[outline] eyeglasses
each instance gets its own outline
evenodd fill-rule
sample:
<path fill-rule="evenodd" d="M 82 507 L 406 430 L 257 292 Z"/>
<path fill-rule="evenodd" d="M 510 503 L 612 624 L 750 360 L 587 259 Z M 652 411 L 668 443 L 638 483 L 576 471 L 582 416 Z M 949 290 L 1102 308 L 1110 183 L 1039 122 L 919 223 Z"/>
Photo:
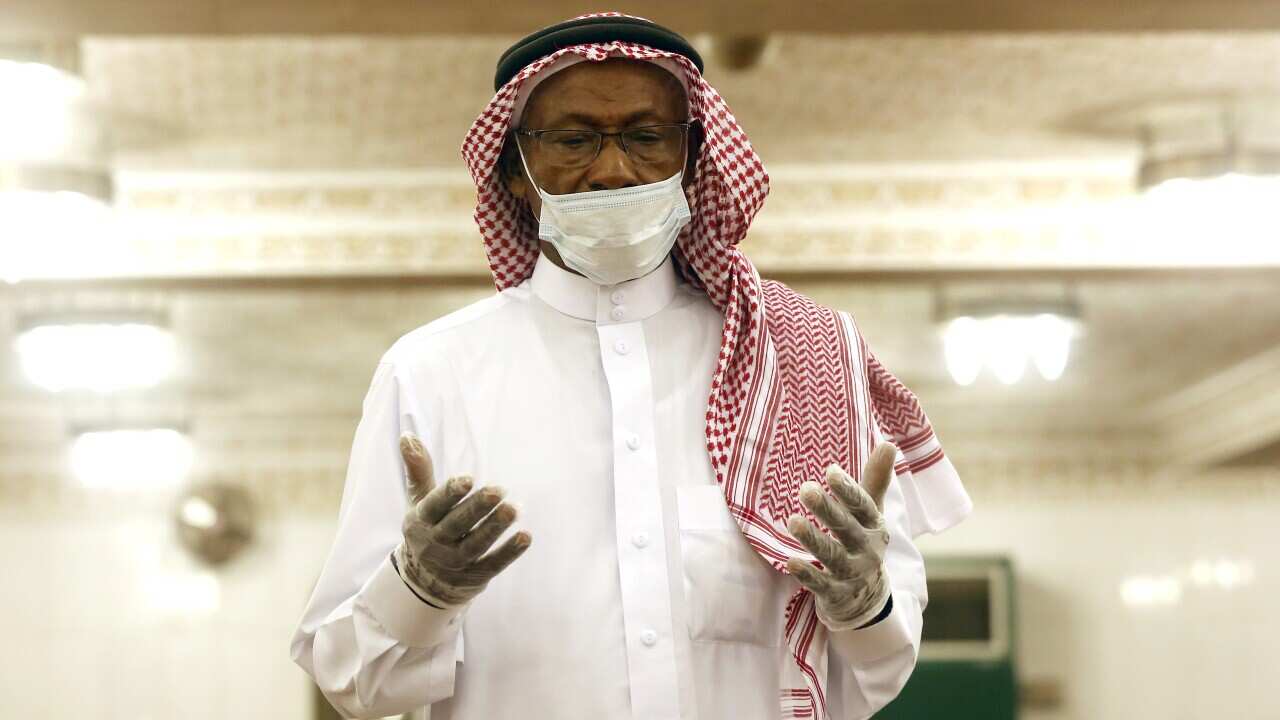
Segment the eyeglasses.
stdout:
<path fill-rule="evenodd" d="M 637 127 L 614 133 L 585 130 L 540 130 L 518 129 L 514 132 L 520 136 L 534 138 L 537 151 L 545 162 L 554 166 L 569 169 L 583 167 L 592 163 L 599 155 L 605 137 L 617 137 L 623 150 L 635 163 L 647 165 L 664 165 L 680 161 L 684 150 L 686 137 L 691 123 L 671 123 Z"/>

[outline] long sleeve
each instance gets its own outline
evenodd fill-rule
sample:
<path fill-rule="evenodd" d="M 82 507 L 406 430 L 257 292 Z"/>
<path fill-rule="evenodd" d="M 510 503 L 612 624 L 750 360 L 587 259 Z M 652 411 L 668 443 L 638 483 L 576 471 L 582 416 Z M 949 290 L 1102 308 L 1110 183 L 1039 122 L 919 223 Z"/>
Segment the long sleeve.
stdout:
<path fill-rule="evenodd" d="M 893 700 L 905 685 L 915 665 L 919 649 L 922 626 L 922 614 L 927 598 L 923 560 L 912 540 L 902 489 L 896 479 L 886 492 L 884 517 L 891 536 L 885 562 L 891 585 L 892 609 L 888 615 L 875 624 L 862 628 L 831 633 L 828 661 L 828 694 L 833 718 L 853 720 L 867 718 Z"/>
<path fill-rule="evenodd" d="M 291 656 L 311 676 L 331 703 L 348 717 L 375 718 L 412 711 L 453 695 L 456 664 L 462 660 L 460 609 L 438 610 L 420 601 L 400 578 L 388 556 L 401 540 L 401 522 L 407 506 L 404 473 L 397 442 L 402 431 L 417 431 L 431 450 L 430 436 L 424 436 L 419 414 L 414 411 L 393 364 L 385 360 L 376 369 L 355 436 L 339 514 L 337 536 L 291 643 Z"/>

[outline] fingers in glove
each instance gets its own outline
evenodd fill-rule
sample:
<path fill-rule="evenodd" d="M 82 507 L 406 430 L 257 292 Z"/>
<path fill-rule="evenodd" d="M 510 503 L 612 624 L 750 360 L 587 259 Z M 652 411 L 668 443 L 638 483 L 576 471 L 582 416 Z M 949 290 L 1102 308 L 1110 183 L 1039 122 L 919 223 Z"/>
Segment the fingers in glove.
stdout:
<path fill-rule="evenodd" d="M 406 432 L 401 435 L 399 443 L 401 455 L 407 471 L 407 482 L 410 505 L 417 505 L 435 487 L 432 461 L 423 444 L 413 433 Z"/>
<path fill-rule="evenodd" d="M 437 523 L 437 536 L 448 541 L 455 541 L 460 539 L 470 531 L 500 503 L 505 493 L 504 489 L 494 486 L 487 486 L 460 502 Z"/>
<path fill-rule="evenodd" d="M 495 576 L 503 570 L 528 549 L 531 543 L 531 535 L 526 531 L 521 531 L 516 533 L 496 549 L 480 559 L 474 565 L 472 569 L 485 573 L 490 577 Z"/>
<path fill-rule="evenodd" d="M 864 468 L 862 478 L 862 487 L 871 497 L 878 512 L 882 513 L 884 509 L 884 499 L 893 476 L 894 466 L 898 452 L 897 448 L 890 443 L 884 442 L 877 445 L 873 450 L 870 458 Z"/>
<path fill-rule="evenodd" d="M 474 560 L 487 551 L 504 531 L 511 526 L 517 515 L 515 507 L 507 503 L 500 504 L 469 533 L 462 539 L 458 546 L 459 551 L 463 557 Z"/>
<path fill-rule="evenodd" d="M 787 563 L 787 571 L 803 586 L 815 594 L 821 596 L 829 595 L 832 589 L 833 579 L 823 572 L 809 563 L 798 557 L 790 557 Z"/>
<path fill-rule="evenodd" d="M 866 545 L 865 531 L 847 507 L 841 502 L 830 496 L 815 482 L 810 481 L 802 484 L 800 490 L 800 500 L 831 532 L 849 551 L 856 552 Z"/>
<path fill-rule="evenodd" d="M 473 485 L 473 479 L 468 476 L 461 476 L 450 479 L 442 485 L 437 486 L 422 499 L 418 504 L 415 511 L 419 520 L 429 525 L 434 525 L 440 522 L 470 491 Z"/>
<path fill-rule="evenodd" d="M 837 465 L 833 465 L 827 471 L 826 478 L 828 485 L 832 488 L 832 492 L 861 527 L 869 528 L 878 526 L 880 522 L 880 513 L 872 496 Z"/>
<path fill-rule="evenodd" d="M 834 574 L 839 575 L 847 571 L 849 563 L 849 551 L 833 538 L 821 532 L 808 521 L 799 515 L 792 515 L 788 522 L 788 528 L 792 535 L 803 545 L 829 570 Z"/>

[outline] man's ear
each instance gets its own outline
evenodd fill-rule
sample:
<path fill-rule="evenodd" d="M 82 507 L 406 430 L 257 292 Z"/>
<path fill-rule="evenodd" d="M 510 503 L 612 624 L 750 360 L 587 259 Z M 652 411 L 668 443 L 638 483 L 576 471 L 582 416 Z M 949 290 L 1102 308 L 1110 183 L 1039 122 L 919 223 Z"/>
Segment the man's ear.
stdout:
<path fill-rule="evenodd" d="M 701 147 L 705 137 L 703 131 L 701 124 L 696 120 L 691 123 L 688 132 L 688 153 L 686 165 L 684 172 L 684 183 L 686 186 L 690 184 L 695 180 L 696 166 L 700 153 Z"/>
<path fill-rule="evenodd" d="M 508 136 L 499 157 L 498 168 L 504 183 L 510 192 L 517 198 L 525 199 L 528 188 L 528 183 L 515 144 L 513 136 Z"/>

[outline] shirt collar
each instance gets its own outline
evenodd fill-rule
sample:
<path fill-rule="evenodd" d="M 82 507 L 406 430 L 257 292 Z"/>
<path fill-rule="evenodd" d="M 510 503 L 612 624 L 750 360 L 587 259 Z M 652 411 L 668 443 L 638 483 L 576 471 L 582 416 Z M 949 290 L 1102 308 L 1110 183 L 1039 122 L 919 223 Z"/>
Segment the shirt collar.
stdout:
<path fill-rule="evenodd" d="M 654 315 L 671 302 L 675 295 L 678 285 L 673 262 L 669 255 L 658 268 L 643 277 L 615 285 L 601 286 L 582 276 L 570 272 L 554 264 L 544 255 L 539 255 L 531 279 L 532 292 L 545 303 L 562 313 L 583 320 L 589 320 L 601 325 L 638 321 Z"/>

